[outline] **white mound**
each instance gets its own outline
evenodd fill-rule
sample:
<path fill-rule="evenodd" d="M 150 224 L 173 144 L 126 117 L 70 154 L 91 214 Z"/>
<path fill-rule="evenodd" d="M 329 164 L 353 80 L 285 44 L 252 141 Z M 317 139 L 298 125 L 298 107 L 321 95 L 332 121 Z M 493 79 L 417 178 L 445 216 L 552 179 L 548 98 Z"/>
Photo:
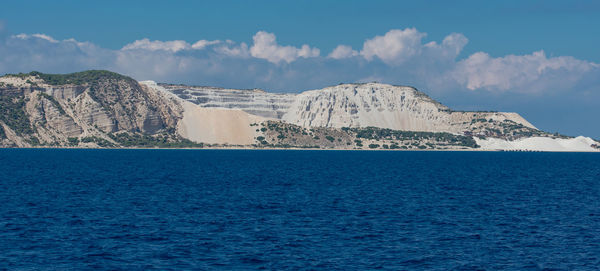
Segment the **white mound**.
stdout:
<path fill-rule="evenodd" d="M 478 145 L 480 145 L 482 150 L 519 150 L 542 151 L 555 151 L 559 152 L 564 151 L 574 151 L 587 152 L 600 151 L 592 147 L 591 145 L 599 143 L 588 137 L 578 136 L 580 137 L 565 139 L 555 139 L 547 137 L 534 137 L 521 139 L 513 141 L 509 141 L 495 138 L 491 138 L 481 139 L 475 138 Z"/>
<path fill-rule="evenodd" d="M 184 101 L 182 105 L 184 110 L 183 114 L 183 118 L 178 124 L 178 133 L 183 137 L 196 142 L 215 144 L 249 145 L 255 143 L 254 139 L 258 134 L 256 130 L 258 126 L 249 126 L 254 123 L 261 123 L 265 118 L 249 114 L 243 111 L 234 109 L 210 108 L 204 108 L 190 102 Z"/>
<path fill-rule="evenodd" d="M 260 133 L 255 131 L 259 126 L 250 126 L 251 124 L 263 122 L 266 118 L 250 114 L 238 109 L 233 109 L 206 107 L 202 107 L 193 103 L 180 98 L 157 84 L 153 81 L 141 81 L 141 83 L 173 98 L 183 109 L 182 118 L 177 125 L 177 133 L 181 136 L 192 141 L 200 143 L 215 144 L 248 145 L 255 143 L 254 138 Z"/>

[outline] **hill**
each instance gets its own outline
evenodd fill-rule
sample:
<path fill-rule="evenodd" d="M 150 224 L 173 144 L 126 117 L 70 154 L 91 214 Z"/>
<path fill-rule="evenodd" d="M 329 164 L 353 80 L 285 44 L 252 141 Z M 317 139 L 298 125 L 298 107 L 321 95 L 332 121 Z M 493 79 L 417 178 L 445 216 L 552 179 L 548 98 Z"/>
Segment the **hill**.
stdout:
<path fill-rule="evenodd" d="M 210 87 L 158 84 L 151 81 L 138 82 L 132 78 L 109 71 L 92 70 L 69 74 L 48 74 L 37 72 L 0 76 L 0 147 L 128 147 L 132 148 L 145 147 L 292 148 L 345 149 L 509 149 L 532 149 L 526 145 L 515 143 L 531 138 L 544 138 L 555 143 L 564 141 L 565 150 L 594 150 L 599 144 L 591 140 L 577 140 L 539 130 L 516 113 L 492 112 L 455 112 L 412 87 L 373 83 L 359 84 L 345 84 L 294 94 L 279 94 L 256 90 L 239 90 Z"/>

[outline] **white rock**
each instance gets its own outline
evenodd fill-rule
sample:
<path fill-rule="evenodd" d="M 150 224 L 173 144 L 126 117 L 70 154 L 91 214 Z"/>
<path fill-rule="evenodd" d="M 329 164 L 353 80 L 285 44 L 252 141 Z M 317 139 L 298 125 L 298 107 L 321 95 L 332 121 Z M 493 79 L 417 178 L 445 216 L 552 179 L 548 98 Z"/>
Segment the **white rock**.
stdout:
<path fill-rule="evenodd" d="M 555 139 L 547 137 L 536 137 L 524 138 L 513 141 L 507 141 L 502 139 L 492 138 L 481 139 L 475 138 L 478 145 L 480 145 L 482 150 L 518 150 L 541 151 L 555 151 L 557 152 L 570 151 L 591 152 L 599 150 L 592 147 L 593 144 L 600 144 L 588 137 L 578 136 L 580 137 L 566 139 L 556 138 Z"/>

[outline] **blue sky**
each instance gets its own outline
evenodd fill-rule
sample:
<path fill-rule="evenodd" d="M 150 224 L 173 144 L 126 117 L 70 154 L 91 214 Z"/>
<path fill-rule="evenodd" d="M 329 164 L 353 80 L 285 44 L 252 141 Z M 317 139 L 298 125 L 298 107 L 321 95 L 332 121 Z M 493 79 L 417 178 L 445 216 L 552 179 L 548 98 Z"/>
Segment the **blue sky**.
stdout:
<path fill-rule="evenodd" d="M 262 88 L 272 91 L 296 92 L 343 82 L 369 81 L 413 85 L 449 106 L 458 109 L 517 111 L 541 129 L 572 135 L 584 135 L 600 138 L 600 126 L 597 119 L 600 113 L 600 2 L 595 1 L 224 1 L 11 1 L 3 4 L 0 13 L 0 73 L 26 72 L 32 70 L 47 72 L 69 72 L 93 68 L 109 69 L 132 76 L 137 79 L 242 88 Z"/>

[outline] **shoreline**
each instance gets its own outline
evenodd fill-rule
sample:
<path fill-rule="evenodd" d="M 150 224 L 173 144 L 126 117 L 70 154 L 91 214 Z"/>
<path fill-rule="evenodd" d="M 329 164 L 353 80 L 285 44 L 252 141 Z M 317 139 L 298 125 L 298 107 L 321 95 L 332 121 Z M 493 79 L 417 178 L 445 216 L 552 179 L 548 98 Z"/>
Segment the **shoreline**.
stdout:
<path fill-rule="evenodd" d="M 284 150 L 301 151 L 364 151 L 368 152 L 372 151 L 409 152 L 511 152 L 518 153 L 516 152 L 525 153 L 600 153 L 600 151 L 551 151 L 529 150 L 512 150 L 490 149 L 417 149 L 413 150 L 405 149 L 337 149 L 307 148 L 268 148 L 220 147 L 192 148 L 150 148 L 146 147 L 136 148 L 93 148 L 71 147 L 28 147 L 24 148 L 20 147 L 0 147 L 0 150 L 17 149 L 45 149 L 78 150 L 249 150 L 253 151 L 270 150 L 286 151 Z"/>

